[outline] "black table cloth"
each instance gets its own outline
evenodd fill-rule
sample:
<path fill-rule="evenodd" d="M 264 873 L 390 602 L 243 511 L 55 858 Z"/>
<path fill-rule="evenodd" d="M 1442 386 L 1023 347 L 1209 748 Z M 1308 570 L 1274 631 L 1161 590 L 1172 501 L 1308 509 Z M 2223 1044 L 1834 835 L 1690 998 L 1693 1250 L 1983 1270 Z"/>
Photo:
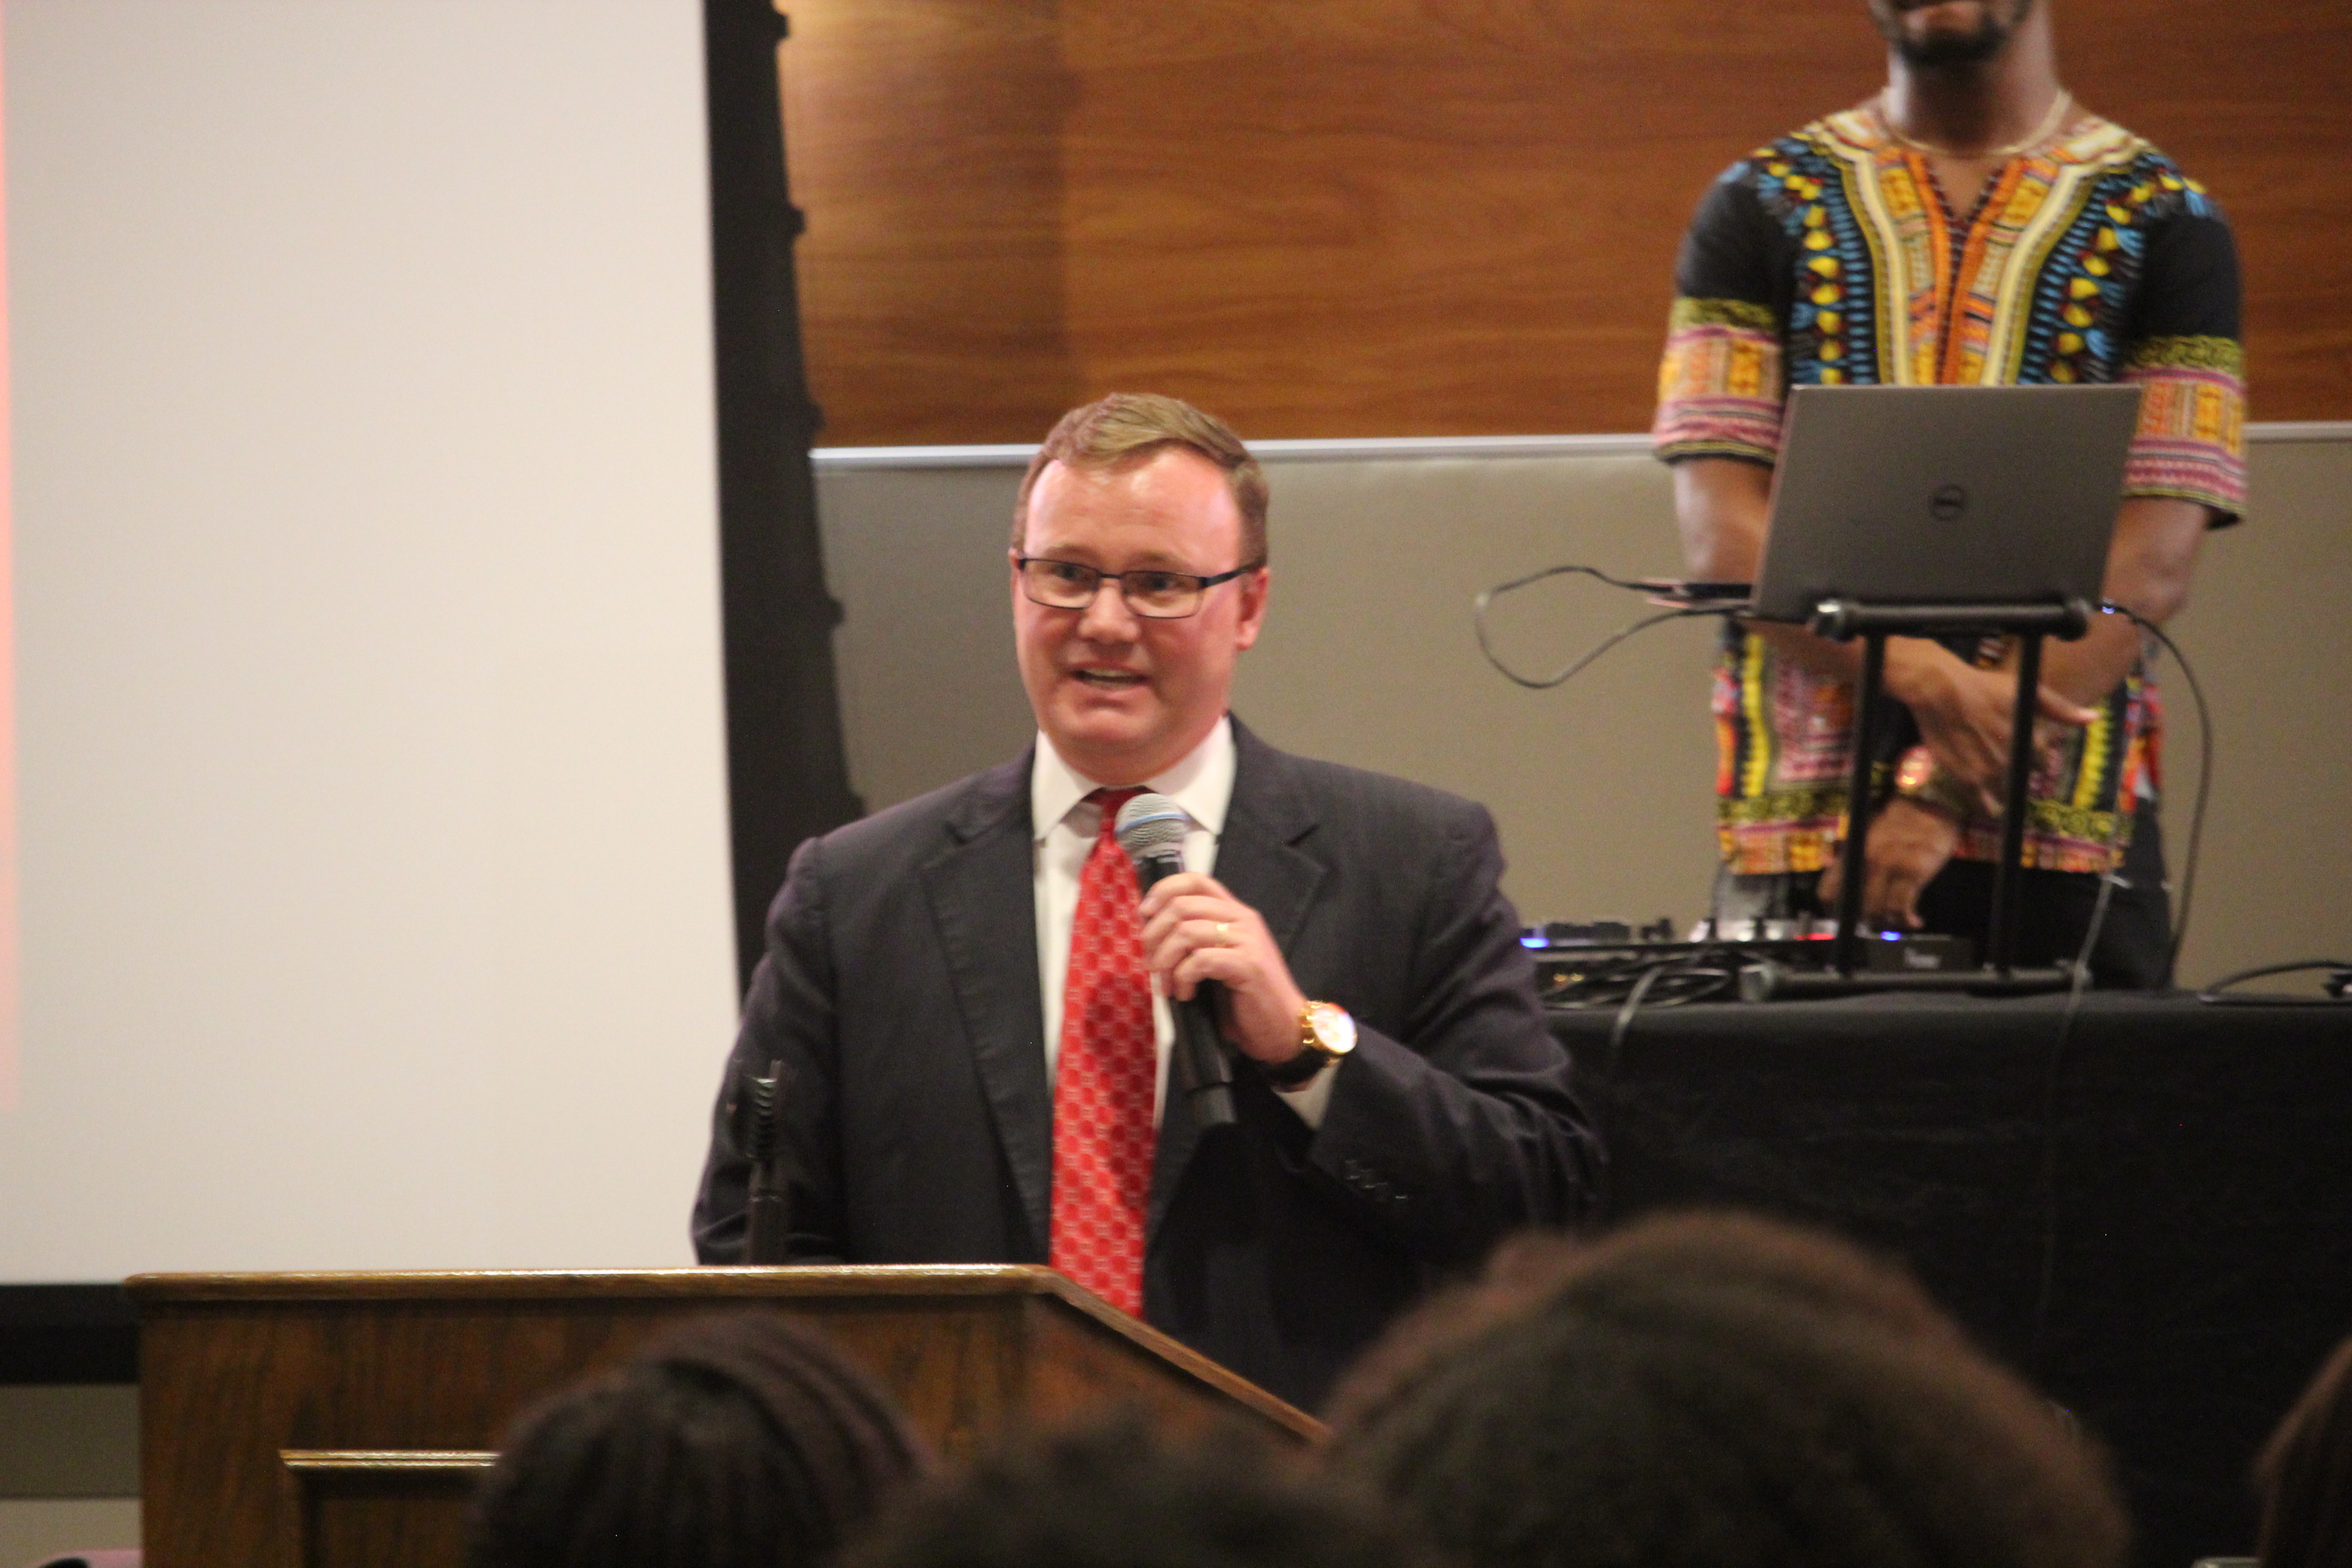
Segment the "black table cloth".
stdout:
<path fill-rule="evenodd" d="M 2138 1560 L 2151 1568 L 2185 1568 L 2195 1556 L 2250 1554 L 2255 1517 L 2246 1473 L 2253 1453 L 2331 1347 L 2352 1331 L 2352 1006 L 2211 1006 L 2190 999 L 2091 995 L 2059 1052 L 2063 999 L 1864 998 L 1828 1003 L 1696 1005 L 1640 1013 L 1612 1060 L 1612 1008 L 1553 1015 L 1611 1146 L 1609 1216 L 1723 1204 L 1824 1226 L 1903 1261 L 1996 1354 L 2036 1381 L 2109 1447 L 2139 1528 Z"/>

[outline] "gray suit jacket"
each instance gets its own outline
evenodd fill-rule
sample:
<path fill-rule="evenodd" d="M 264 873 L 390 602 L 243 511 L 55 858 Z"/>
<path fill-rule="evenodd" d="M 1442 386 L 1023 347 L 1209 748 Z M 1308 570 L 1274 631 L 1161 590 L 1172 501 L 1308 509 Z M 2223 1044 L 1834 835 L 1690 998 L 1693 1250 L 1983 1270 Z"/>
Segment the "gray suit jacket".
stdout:
<path fill-rule="evenodd" d="M 1284 1398 L 1313 1405 L 1354 1353 L 1438 1277 L 1468 1269 L 1508 1230 L 1582 1216 L 1600 1152 L 1570 1090 L 1569 1059 L 1544 1026 L 1515 913 L 1497 888 L 1503 860 L 1485 809 L 1424 786 L 1276 752 L 1235 722 L 1236 783 L 1217 858 L 1217 879 L 1263 915 L 1305 993 L 1345 1006 L 1359 1023 L 1360 1047 L 1339 1069 L 1323 1124 L 1311 1131 L 1244 1063 L 1235 1072 L 1236 1127 L 1199 1138 L 1179 1098 L 1163 1113 L 1147 1237 L 1146 1318 Z M 1053 1144 L 1034 921 L 1028 754 L 802 845 L 769 916 L 768 949 L 749 992 L 728 1079 L 783 1060 L 794 1258 L 856 1262 L 1045 1261 Z M 708 1263 L 741 1256 L 748 1169 L 719 1114 L 693 1220 L 698 1254 Z"/>

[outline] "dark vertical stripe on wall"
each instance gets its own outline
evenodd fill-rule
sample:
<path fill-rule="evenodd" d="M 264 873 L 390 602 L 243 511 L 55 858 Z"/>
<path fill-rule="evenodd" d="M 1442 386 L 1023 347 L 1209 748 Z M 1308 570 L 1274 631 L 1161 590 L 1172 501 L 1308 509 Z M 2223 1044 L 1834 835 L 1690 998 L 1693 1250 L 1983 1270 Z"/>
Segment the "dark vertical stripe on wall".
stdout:
<path fill-rule="evenodd" d="M 719 516 L 733 883 L 739 980 L 746 983 L 761 950 L 761 921 L 796 845 L 862 814 L 848 783 L 830 636 L 841 612 L 825 589 L 809 452 L 821 418 L 806 387 L 792 249 L 803 220 L 789 200 L 776 54 L 786 26 L 769 0 L 704 0 L 710 174 Z"/>

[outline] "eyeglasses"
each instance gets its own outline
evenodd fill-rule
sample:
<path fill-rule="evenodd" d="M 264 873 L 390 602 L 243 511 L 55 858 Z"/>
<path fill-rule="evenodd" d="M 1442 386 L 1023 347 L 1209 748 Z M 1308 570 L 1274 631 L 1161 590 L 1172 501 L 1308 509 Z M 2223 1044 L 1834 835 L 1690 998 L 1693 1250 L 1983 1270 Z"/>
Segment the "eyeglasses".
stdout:
<path fill-rule="evenodd" d="M 1082 610 L 1092 605 L 1105 579 L 1116 579 L 1128 609 L 1142 618 L 1183 619 L 1198 613 L 1208 589 L 1258 569 L 1261 563 L 1252 563 L 1213 576 L 1152 569 L 1110 574 L 1085 564 L 1043 558 L 1015 558 L 1025 596 L 1034 603 L 1053 608 Z"/>

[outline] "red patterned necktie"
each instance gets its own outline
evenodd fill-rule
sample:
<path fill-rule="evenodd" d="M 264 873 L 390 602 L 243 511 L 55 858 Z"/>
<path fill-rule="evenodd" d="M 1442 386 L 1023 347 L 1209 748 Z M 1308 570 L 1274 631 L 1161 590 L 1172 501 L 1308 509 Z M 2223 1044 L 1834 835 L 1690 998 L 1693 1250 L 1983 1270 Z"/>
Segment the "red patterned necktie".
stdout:
<path fill-rule="evenodd" d="M 1088 798 L 1101 806 L 1102 827 L 1082 872 L 1071 935 L 1055 1090 L 1050 1259 L 1053 1268 L 1128 1313 L 1140 1316 L 1144 1230 L 1152 1171 L 1157 1063 L 1152 999 L 1141 949 L 1136 869 L 1114 837 L 1118 809 L 1140 790 L 1097 790 Z"/>

